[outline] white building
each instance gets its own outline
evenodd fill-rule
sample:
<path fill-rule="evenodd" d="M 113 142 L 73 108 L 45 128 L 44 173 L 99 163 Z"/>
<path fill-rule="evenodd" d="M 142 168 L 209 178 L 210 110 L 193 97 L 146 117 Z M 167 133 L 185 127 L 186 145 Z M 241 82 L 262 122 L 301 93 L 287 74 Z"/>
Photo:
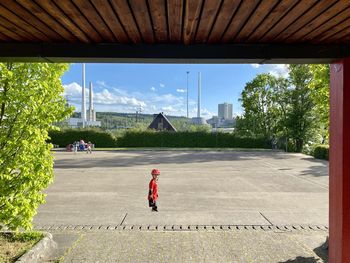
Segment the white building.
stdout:
<path fill-rule="evenodd" d="M 65 121 L 63 121 L 64 124 L 65 122 L 67 126 L 71 128 L 81 128 L 85 126 L 86 127 L 101 127 L 101 121 L 85 121 L 84 125 L 83 123 L 83 119 L 81 118 L 70 118 Z"/>
<path fill-rule="evenodd" d="M 224 102 L 226 103 L 218 104 L 218 118 L 221 118 L 225 120 L 232 120 L 233 116 L 233 104 L 228 103 Z"/>
<path fill-rule="evenodd" d="M 213 116 L 212 118 L 207 120 L 207 123 L 211 125 L 214 128 L 219 128 L 230 127 L 234 126 L 236 121 L 235 121 L 234 117 L 233 119 L 228 119 L 220 118 L 217 116 Z"/>
<path fill-rule="evenodd" d="M 193 117 L 191 121 L 193 123 L 191 124 L 198 125 L 206 125 L 207 123 L 207 122 L 204 117 Z"/>
<path fill-rule="evenodd" d="M 235 118 L 233 118 L 233 104 L 227 103 L 226 102 L 224 103 L 218 104 L 218 116 L 214 116 L 210 119 L 206 121 L 214 128 L 225 128 L 234 127 L 235 125 Z"/>

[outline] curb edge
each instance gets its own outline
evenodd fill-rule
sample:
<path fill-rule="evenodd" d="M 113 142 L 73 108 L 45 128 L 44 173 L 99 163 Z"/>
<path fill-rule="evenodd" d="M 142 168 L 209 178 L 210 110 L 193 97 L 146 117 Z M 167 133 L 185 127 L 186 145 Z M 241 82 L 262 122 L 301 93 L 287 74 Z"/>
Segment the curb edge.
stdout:
<path fill-rule="evenodd" d="M 32 262 L 39 262 L 50 255 L 57 247 L 57 245 L 55 241 L 54 243 L 53 237 L 51 233 L 44 233 L 44 237 L 37 243 L 28 251 L 19 258 L 16 262 L 17 263 Z"/>

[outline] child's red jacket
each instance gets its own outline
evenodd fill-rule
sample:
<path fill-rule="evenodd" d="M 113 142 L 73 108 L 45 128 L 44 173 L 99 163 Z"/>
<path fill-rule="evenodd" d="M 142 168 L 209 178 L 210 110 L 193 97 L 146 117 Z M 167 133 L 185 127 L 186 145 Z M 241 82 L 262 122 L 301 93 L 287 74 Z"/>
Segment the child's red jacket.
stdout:
<path fill-rule="evenodd" d="M 158 198 L 158 185 L 156 180 L 152 178 L 149 184 L 149 190 L 152 190 L 152 195 L 149 195 L 149 199 L 153 199 L 153 201 L 156 201 Z"/>

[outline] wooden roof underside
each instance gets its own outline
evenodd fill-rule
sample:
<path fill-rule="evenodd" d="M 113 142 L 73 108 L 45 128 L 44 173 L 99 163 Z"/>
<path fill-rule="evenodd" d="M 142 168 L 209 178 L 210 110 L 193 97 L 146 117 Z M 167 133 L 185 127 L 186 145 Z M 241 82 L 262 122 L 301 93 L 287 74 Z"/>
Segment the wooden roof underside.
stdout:
<path fill-rule="evenodd" d="M 318 45 L 350 45 L 350 0 L 147 0 L 0 0 L 0 44 L 10 43 L 55 44 L 59 43 L 70 44 L 94 44 L 161 45 L 219 45 L 242 44 L 250 45 L 273 44 L 283 45 L 287 44 Z"/>

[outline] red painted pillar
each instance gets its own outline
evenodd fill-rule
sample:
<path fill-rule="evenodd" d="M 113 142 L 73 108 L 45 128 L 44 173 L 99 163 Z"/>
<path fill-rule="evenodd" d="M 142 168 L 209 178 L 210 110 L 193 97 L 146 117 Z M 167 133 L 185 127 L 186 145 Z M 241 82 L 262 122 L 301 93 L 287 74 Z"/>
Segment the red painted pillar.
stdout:
<path fill-rule="evenodd" d="M 330 75 L 330 156 L 329 197 L 329 263 L 345 263 L 350 262 L 350 58 L 347 58 L 331 64 Z"/>

